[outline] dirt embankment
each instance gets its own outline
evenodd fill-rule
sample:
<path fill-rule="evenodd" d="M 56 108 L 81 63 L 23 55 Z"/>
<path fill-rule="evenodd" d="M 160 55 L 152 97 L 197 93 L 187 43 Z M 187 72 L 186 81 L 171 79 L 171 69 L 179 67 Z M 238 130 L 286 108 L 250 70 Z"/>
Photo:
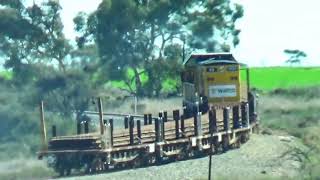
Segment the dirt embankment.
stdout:
<path fill-rule="evenodd" d="M 293 137 L 273 135 L 256 135 L 252 135 L 250 140 L 239 149 L 232 150 L 222 154 L 213 156 L 213 164 L 212 171 L 214 179 L 268 179 L 273 178 L 286 179 L 290 178 L 299 179 L 300 168 L 302 164 L 298 155 L 297 151 L 306 151 L 307 149 L 301 144 L 299 140 Z M 207 179 L 208 171 L 208 157 L 204 157 L 204 158 L 182 161 L 159 166 L 153 166 L 145 168 L 133 169 L 109 173 L 86 176 L 65 178 L 69 180 L 73 179 L 86 180 L 97 179 L 95 180 L 113 179 L 117 180 L 121 179 L 164 179 L 168 180 L 175 179 Z"/>

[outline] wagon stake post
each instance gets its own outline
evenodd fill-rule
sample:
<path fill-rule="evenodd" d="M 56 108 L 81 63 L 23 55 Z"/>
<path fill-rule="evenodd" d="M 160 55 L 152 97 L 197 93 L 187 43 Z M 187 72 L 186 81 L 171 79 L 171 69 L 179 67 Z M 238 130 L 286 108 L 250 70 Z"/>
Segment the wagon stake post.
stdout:
<path fill-rule="evenodd" d="M 44 105 L 42 100 L 40 103 L 40 129 L 42 140 L 42 150 L 47 150 L 48 146 L 47 148 L 47 141 L 46 128 L 44 114 Z"/>
<path fill-rule="evenodd" d="M 100 97 L 98 99 L 98 104 L 99 116 L 100 128 L 100 132 L 102 136 L 104 133 L 104 131 L 105 127 L 104 129 L 103 114 L 103 110 L 102 101 Z"/>

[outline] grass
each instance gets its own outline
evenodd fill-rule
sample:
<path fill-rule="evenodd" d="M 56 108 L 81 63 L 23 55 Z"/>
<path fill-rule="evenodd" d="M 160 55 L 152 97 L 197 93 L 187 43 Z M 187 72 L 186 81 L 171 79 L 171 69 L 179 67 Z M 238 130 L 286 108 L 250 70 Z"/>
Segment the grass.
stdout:
<path fill-rule="evenodd" d="M 50 177 L 56 176 L 56 174 L 51 169 L 47 168 L 47 167 L 44 161 L 41 161 L 33 159 L 26 159 L 21 158 L 17 159 L 8 161 L 0 162 L 0 179 L 7 180 L 24 180 L 43 179 L 47 179 Z"/>
<path fill-rule="evenodd" d="M 318 78 L 320 73 L 320 67 L 305 68 L 307 67 L 266 67 L 262 68 L 250 68 L 250 80 L 251 86 L 261 90 L 270 91 L 279 88 L 288 89 L 296 87 L 307 87 L 311 86 L 320 85 L 320 79 Z"/>
<path fill-rule="evenodd" d="M 260 90 L 267 91 L 271 91 L 279 88 L 286 89 L 304 87 L 308 87 L 316 85 L 320 85 L 320 80 L 318 77 L 320 73 L 320 67 L 259 67 L 255 68 L 250 68 L 250 80 L 251 86 Z M 180 80 L 180 78 L 172 78 L 174 79 L 169 78 L 162 82 L 163 87 L 163 91 L 168 92 L 175 91 L 175 88 Z M 113 81 L 112 84 L 114 87 L 118 87 L 124 89 L 128 88 L 127 87 L 124 82 L 120 81 Z M 141 76 L 143 84 L 148 81 L 148 77 L 144 74 Z M 128 77 L 132 78 L 133 74 L 131 71 L 128 71 Z M 244 71 L 240 74 L 245 75 Z M 133 89 L 135 87 L 133 83 Z"/>
<path fill-rule="evenodd" d="M 299 138 L 310 150 L 304 153 L 296 152 L 304 157 L 304 165 L 302 170 L 302 174 L 307 179 L 315 179 L 320 177 L 320 159 L 318 155 L 320 152 L 320 136 L 318 132 L 320 131 L 320 126 L 319 122 L 320 118 L 320 99 L 319 95 L 320 87 L 314 87 L 310 88 L 295 88 L 291 89 L 274 91 L 260 98 L 259 104 L 260 110 L 259 114 L 260 116 L 262 127 L 270 130 L 289 134 Z"/>
<path fill-rule="evenodd" d="M 313 88 L 296 88 L 284 90 L 273 91 L 269 93 L 262 95 L 259 102 L 259 113 L 262 127 L 265 129 L 269 129 L 274 133 L 275 131 L 287 133 L 298 138 L 313 151 L 307 154 L 302 154 L 306 156 L 302 173 L 307 179 L 320 177 L 320 158 L 318 158 L 318 154 L 320 151 L 320 136 L 318 133 L 320 130 L 319 119 L 320 115 L 319 111 L 320 107 L 320 98 L 318 96 L 320 88 L 315 87 Z M 51 170 L 47 168 L 45 163 L 37 160 L 19 158 L 22 160 L 15 160 L 3 163 L 0 162 L 0 179 L 41 179 L 54 176 L 54 174 Z M 171 117 L 171 111 L 181 106 L 181 98 L 172 98 L 170 99 L 141 99 L 139 102 L 140 106 L 139 113 L 152 113 L 156 115 L 156 113 L 162 110 L 167 110 Z M 105 112 L 133 113 L 133 99 L 128 99 L 116 107 L 111 105 L 105 107 Z M 282 179 L 278 177 L 260 176 L 256 179 Z M 238 177 L 224 177 L 222 176 L 217 179 L 242 179 Z M 6 169 L 10 169 L 10 167 L 15 167 L 9 171 L 5 171 Z"/>
<path fill-rule="evenodd" d="M 320 80 L 318 77 L 320 73 L 320 67 L 258 67 L 250 69 L 250 82 L 252 87 L 265 91 L 269 91 L 280 88 L 284 89 L 288 89 L 296 87 L 307 87 L 316 85 L 320 85 Z M 174 87 L 175 88 L 180 80 L 180 78 L 168 78 L 162 82 L 163 88 L 165 92 L 175 91 Z M 112 81 L 111 84 L 115 87 L 125 89 L 127 89 L 127 85 L 122 81 Z M 0 77 L 7 79 L 12 79 L 12 72 L 8 71 L 0 71 Z M 148 81 L 147 75 L 143 74 L 140 77 L 143 85 Z M 134 73 L 130 68 L 126 75 L 128 79 L 132 79 Z M 134 82 L 130 85 L 135 88 Z"/>
<path fill-rule="evenodd" d="M 299 138 L 312 150 L 306 155 L 305 166 L 302 172 L 307 178 L 315 178 L 320 177 L 320 159 L 318 155 L 320 152 L 320 126 L 319 122 L 320 118 L 320 78 L 318 78 L 320 73 L 320 68 L 308 68 L 296 67 L 292 68 L 286 67 L 272 67 L 268 68 L 252 68 L 250 72 L 251 82 L 252 87 L 268 92 L 260 97 L 260 113 L 261 123 L 264 128 L 274 131 L 284 132 Z M 0 179 L 27 179 L 44 178 L 52 176 L 53 172 L 46 167 L 45 163 L 32 159 L 24 159 L 23 154 L 20 154 L 17 160 L 5 162 L 0 162 Z M 170 117 L 173 110 L 181 106 L 182 98 L 173 98 L 171 99 L 143 99 L 139 100 L 138 114 L 149 113 L 156 115 L 159 111 L 167 110 Z M 111 104 L 105 108 L 106 112 L 134 113 L 133 103 L 133 99 L 127 99 L 116 106 Z M 28 148 L 11 143 L 9 149 L 6 144 L 0 146 L 1 153 L 0 159 L 4 159 L 7 156 L 13 156 L 6 150 L 11 149 L 22 149 L 21 152 Z M 3 73 L 0 72 L 0 77 L 6 77 Z M 175 84 L 172 81 L 168 81 L 167 84 Z M 7 75 L 8 79 L 11 76 Z M 314 86 L 319 85 L 319 87 Z"/>
<path fill-rule="evenodd" d="M 244 180 L 242 179 L 251 180 L 282 180 L 284 179 L 289 180 L 293 180 L 293 178 L 285 177 L 274 177 L 270 175 L 265 175 L 264 174 L 250 178 L 242 176 L 244 175 L 232 176 L 218 175 L 218 177 L 214 177 L 211 179 L 220 180 L 231 180 L 229 179 L 236 180 Z M 201 177 L 203 178 L 195 179 L 196 180 L 206 180 L 209 178 L 207 177 Z"/>

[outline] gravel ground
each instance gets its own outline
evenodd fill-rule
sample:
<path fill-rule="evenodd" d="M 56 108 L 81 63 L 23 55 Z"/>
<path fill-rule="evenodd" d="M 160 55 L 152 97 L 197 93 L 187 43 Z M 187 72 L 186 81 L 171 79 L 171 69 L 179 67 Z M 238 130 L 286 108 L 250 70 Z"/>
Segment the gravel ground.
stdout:
<path fill-rule="evenodd" d="M 213 179 L 268 179 L 272 178 L 279 179 L 286 179 L 290 178 L 299 179 L 299 172 L 301 164 L 293 153 L 289 149 L 296 148 L 305 151 L 306 149 L 299 141 L 299 140 L 293 137 L 272 135 L 256 135 L 254 134 L 246 144 L 242 145 L 240 149 L 231 150 L 223 154 L 213 156 L 213 168 L 212 166 Z M 65 178 L 65 180 L 89 180 L 93 179 L 97 180 L 112 179 L 118 180 L 131 179 L 137 179 L 141 180 L 146 179 L 164 179 L 168 180 L 175 179 L 207 179 L 209 158 L 207 157 L 202 158 L 177 162 L 159 166 L 151 166 L 151 167 L 120 171 L 109 173 L 86 176 Z"/>

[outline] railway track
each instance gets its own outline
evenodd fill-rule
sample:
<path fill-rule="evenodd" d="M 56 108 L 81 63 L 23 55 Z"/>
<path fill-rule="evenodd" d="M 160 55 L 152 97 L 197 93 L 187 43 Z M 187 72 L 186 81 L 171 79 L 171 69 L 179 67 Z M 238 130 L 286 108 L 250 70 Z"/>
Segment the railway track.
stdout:
<path fill-rule="evenodd" d="M 239 108 L 231 112 L 231 108 L 227 107 L 222 109 L 213 109 L 206 113 L 202 114 L 198 113 L 194 117 L 186 118 L 177 110 L 173 112 L 172 117 L 163 116 L 164 113 L 159 113 L 159 117 L 150 117 L 150 115 L 134 115 L 97 112 L 88 112 L 89 115 L 98 115 L 100 120 L 103 124 L 104 132 L 89 132 L 88 129 L 84 133 L 70 136 L 55 136 L 50 139 L 46 148 L 39 152 L 39 158 L 46 157 L 51 160 L 49 164 L 61 175 L 69 175 L 73 169 L 84 169 L 85 173 L 105 171 L 105 172 L 120 168 L 137 167 L 191 158 L 208 155 L 214 153 L 224 152 L 231 148 L 238 147 L 249 139 L 249 134 L 253 132 L 257 127 L 257 117 L 249 117 L 248 108 L 248 104 L 242 104 L 242 106 L 233 106 Z M 123 121 L 123 128 L 113 126 L 115 118 Z M 51 134 L 56 135 L 56 131 Z"/>

